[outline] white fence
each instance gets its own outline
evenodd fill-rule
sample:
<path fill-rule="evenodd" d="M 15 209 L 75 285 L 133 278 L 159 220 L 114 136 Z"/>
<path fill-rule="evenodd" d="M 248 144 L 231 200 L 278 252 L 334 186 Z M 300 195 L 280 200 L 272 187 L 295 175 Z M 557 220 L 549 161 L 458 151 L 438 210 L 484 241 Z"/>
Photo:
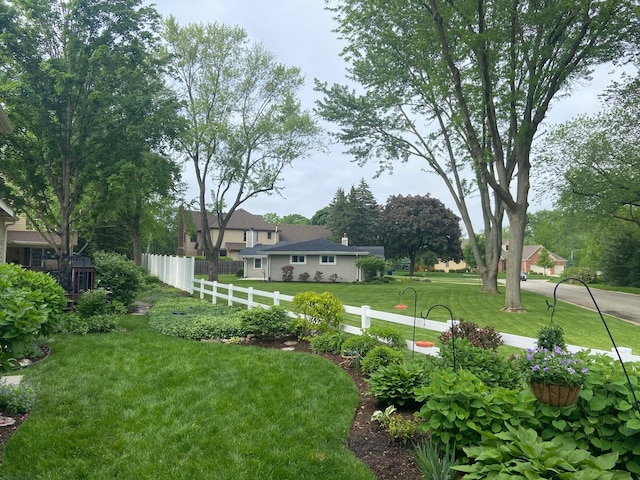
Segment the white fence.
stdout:
<path fill-rule="evenodd" d="M 143 264 L 153 275 L 157 275 L 163 282 L 216 304 L 221 300 L 228 305 L 241 304 L 250 309 L 256 307 L 265 308 L 294 300 L 293 296 L 281 294 L 277 291 L 271 292 L 254 289 L 253 287 L 244 288 L 236 285 L 209 281 L 202 279 L 195 279 L 193 275 L 193 259 L 173 257 L 164 257 L 164 262 L 157 259 L 158 255 L 144 255 Z M 414 327 L 414 319 L 408 316 L 374 310 L 365 305 L 360 307 L 345 305 L 345 313 L 354 315 L 360 318 L 360 327 L 341 325 L 343 331 L 353 334 L 361 334 L 361 330 L 371 327 L 371 319 L 379 320 Z M 505 345 L 520 348 L 535 348 L 536 339 L 507 333 L 500 333 Z M 415 321 L 416 328 L 439 332 L 443 332 L 451 328 L 451 323 L 418 318 Z M 617 347 L 624 362 L 633 361 L 640 361 L 640 356 L 632 354 L 632 349 L 624 347 Z M 407 340 L 407 347 L 419 353 L 432 354 L 438 354 L 438 347 L 425 348 L 414 345 L 411 340 Z M 616 351 L 604 351 L 591 348 L 591 352 L 606 354 L 617 359 Z M 573 345 L 566 345 L 569 350 L 574 351 L 585 350 L 590 348 Z M 155 271 L 147 266 L 146 257 L 151 257 L 148 264 L 154 266 Z M 191 260 L 191 275 L 187 281 L 189 266 L 189 260 Z M 175 270 L 184 268 L 185 272 L 179 273 Z"/>

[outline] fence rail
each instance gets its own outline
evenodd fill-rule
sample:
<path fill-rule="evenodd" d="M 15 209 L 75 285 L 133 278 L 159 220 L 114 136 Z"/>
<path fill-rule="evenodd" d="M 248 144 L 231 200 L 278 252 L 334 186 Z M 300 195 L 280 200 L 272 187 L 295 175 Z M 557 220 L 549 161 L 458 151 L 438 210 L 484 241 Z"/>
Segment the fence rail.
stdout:
<path fill-rule="evenodd" d="M 284 302 L 289 303 L 293 300 L 293 296 L 283 294 L 277 291 L 271 292 L 259 290 L 249 287 L 245 288 L 232 284 L 225 284 L 194 278 L 193 271 L 193 259 L 173 257 L 163 257 L 169 260 L 161 261 L 155 258 L 148 259 L 144 257 L 159 257 L 154 255 L 143 255 L 143 264 L 151 274 L 158 276 L 163 282 L 216 304 L 221 300 L 230 305 L 238 304 L 245 305 L 248 309 L 257 308 L 268 308 L 274 305 L 280 305 Z M 341 324 L 341 329 L 348 333 L 355 334 L 361 334 L 362 330 L 371 327 L 371 319 L 384 321 L 402 325 L 414 327 L 414 319 L 410 316 L 373 310 L 367 305 L 359 307 L 345 305 L 345 313 L 354 315 L 360 319 L 360 327 Z M 523 336 L 505 333 L 500 333 L 505 345 L 520 348 L 536 348 L 536 339 Z M 415 326 L 422 329 L 439 332 L 443 332 L 451 328 L 451 323 L 420 318 L 416 320 Z M 572 352 L 589 349 L 594 353 L 605 354 L 617 359 L 616 351 L 607 351 L 574 345 L 566 345 Z M 420 353 L 435 354 L 439 351 L 437 347 L 425 348 L 414 345 L 413 340 L 407 340 L 407 348 Z M 640 361 L 640 356 L 632 354 L 632 349 L 620 347 L 618 349 L 623 361 Z M 186 272 L 178 273 L 174 269 L 184 268 Z M 147 263 L 155 269 L 148 268 Z M 191 267 L 188 266 L 191 259 Z"/>

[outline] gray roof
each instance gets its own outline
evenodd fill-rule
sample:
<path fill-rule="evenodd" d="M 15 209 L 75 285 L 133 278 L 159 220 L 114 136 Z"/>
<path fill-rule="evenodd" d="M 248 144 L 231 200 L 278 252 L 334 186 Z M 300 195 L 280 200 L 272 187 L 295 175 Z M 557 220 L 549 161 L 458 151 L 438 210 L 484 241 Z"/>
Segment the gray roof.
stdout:
<path fill-rule="evenodd" d="M 363 247 L 347 246 L 322 238 L 317 239 L 298 242 L 279 242 L 274 245 L 263 245 L 259 244 L 252 248 L 248 248 L 244 249 L 240 252 L 240 256 L 264 256 L 268 254 L 289 254 L 306 253 L 344 255 L 367 255 L 370 253 L 368 247 Z"/>

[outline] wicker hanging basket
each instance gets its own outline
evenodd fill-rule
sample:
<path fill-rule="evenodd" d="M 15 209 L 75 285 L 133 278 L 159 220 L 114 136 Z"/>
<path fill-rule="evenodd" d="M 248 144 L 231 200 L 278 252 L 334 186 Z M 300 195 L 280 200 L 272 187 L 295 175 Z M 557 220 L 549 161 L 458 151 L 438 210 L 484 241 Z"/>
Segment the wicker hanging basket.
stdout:
<path fill-rule="evenodd" d="M 537 399 L 541 402 L 551 406 L 562 407 L 572 405 L 576 400 L 581 388 L 581 385 L 572 386 L 557 384 L 546 384 L 532 381 L 530 384 L 530 388 Z"/>

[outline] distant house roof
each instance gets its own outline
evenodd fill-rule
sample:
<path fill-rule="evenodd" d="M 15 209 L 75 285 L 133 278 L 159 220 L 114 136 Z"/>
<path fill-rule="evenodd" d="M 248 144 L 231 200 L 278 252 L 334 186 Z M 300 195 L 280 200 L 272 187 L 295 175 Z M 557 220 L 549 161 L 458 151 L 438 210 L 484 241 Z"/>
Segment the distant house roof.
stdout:
<path fill-rule="evenodd" d="M 10 122 L 8 117 L 4 111 L 1 104 L 0 105 L 0 133 L 10 133 L 14 130 L 13 129 Z"/>
<path fill-rule="evenodd" d="M 541 245 L 524 245 L 523 248 L 522 259 L 526 261 L 531 259 L 535 253 L 545 247 Z M 566 259 L 557 254 L 547 250 L 552 260 L 560 262 L 566 261 Z M 503 244 L 502 253 L 501 255 L 503 259 L 507 259 L 508 251 Z"/>
<path fill-rule="evenodd" d="M 248 230 L 252 228 L 257 231 L 271 231 L 275 229 L 275 225 L 267 223 L 262 216 L 252 214 L 243 209 L 236 209 L 231 216 L 227 225 L 227 229 L 236 230 Z M 198 231 L 201 231 L 200 216 L 200 211 L 188 211 Z M 208 216 L 209 228 L 219 228 L 218 216 L 211 214 Z"/>
<path fill-rule="evenodd" d="M 15 221 L 17 218 L 14 213 L 12 209 L 6 202 L 1 199 L 0 200 L 0 219 L 7 221 L 7 219 L 9 219 L 8 221 Z"/>
<path fill-rule="evenodd" d="M 364 256 L 370 254 L 365 247 L 361 247 L 345 246 L 329 240 L 323 238 L 298 242 L 279 242 L 274 245 L 263 245 L 259 244 L 252 248 L 248 248 L 244 249 L 240 252 L 240 256 L 250 257 L 253 256 L 264 256 L 268 254 L 280 254 L 284 255 L 292 254 L 305 253 L 341 255 L 351 255 Z"/>
<path fill-rule="evenodd" d="M 330 239 L 331 235 L 331 231 L 324 226 L 312 225 L 300 225 L 287 224 L 283 225 L 278 225 L 279 239 L 284 242 L 286 241 L 291 242 L 298 242 L 316 239 Z"/>

